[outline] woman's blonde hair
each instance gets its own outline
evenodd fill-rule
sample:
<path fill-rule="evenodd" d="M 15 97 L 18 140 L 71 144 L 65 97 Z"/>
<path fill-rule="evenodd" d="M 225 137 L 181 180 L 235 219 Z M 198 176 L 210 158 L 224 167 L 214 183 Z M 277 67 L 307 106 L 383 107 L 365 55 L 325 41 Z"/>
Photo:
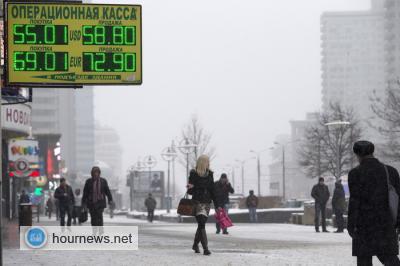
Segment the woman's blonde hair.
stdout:
<path fill-rule="evenodd" d="M 206 155 L 201 155 L 198 159 L 196 165 L 196 171 L 199 176 L 206 176 L 210 166 L 209 159 L 210 158 Z"/>

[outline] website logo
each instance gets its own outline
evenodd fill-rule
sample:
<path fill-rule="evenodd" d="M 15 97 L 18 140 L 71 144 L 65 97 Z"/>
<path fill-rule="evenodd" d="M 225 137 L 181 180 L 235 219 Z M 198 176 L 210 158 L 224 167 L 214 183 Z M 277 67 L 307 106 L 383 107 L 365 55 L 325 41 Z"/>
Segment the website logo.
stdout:
<path fill-rule="evenodd" d="M 33 249 L 39 249 L 46 245 L 47 241 L 47 232 L 41 227 L 36 226 L 28 229 L 25 234 L 25 242 L 27 246 Z"/>

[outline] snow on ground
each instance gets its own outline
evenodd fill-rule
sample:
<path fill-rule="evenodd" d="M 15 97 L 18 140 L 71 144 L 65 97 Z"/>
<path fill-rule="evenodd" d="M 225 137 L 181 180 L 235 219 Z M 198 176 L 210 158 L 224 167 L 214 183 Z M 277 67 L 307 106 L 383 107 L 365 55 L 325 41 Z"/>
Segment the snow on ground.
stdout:
<path fill-rule="evenodd" d="M 258 209 L 257 212 L 266 212 L 285 211 L 292 211 L 296 212 L 305 210 L 303 209 L 305 208 L 272 208 L 268 209 Z M 176 209 L 171 209 L 169 214 L 168 215 L 167 210 L 163 209 L 157 209 L 159 210 L 155 210 L 154 214 L 156 215 L 160 215 L 168 217 L 175 217 L 179 216 Z M 233 214 L 248 213 L 248 209 L 229 209 L 229 214 Z M 147 216 L 147 212 L 141 211 L 131 211 L 130 210 L 129 215 L 140 215 Z M 210 215 L 214 215 L 215 211 L 216 210 L 212 209 L 210 211 Z"/>
<path fill-rule="evenodd" d="M 230 237 L 235 238 L 240 238 L 278 241 L 299 241 L 307 243 L 321 243 L 344 244 L 351 244 L 351 239 L 347 233 L 338 234 L 334 233 L 333 234 L 334 228 L 328 228 L 332 233 L 315 233 L 314 226 L 305 226 L 289 224 L 252 224 L 244 223 L 242 224 L 236 224 L 230 228 L 229 227 Z M 157 230 L 165 230 L 169 231 L 171 230 L 179 232 L 192 232 L 196 229 L 196 224 L 189 226 L 182 226 L 174 224 L 163 223 Z M 215 229 L 214 225 L 208 223 L 207 230 L 214 233 Z"/>
<path fill-rule="evenodd" d="M 315 233 L 313 227 L 287 224 L 237 224 L 229 229 L 230 235 L 215 235 L 215 224 L 206 224 L 209 237 L 209 246 L 213 254 L 209 257 L 193 253 L 191 247 L 196 226 L 195 224 L 183 224 L 159 222 L 152 224 L 142 220 L 131 219 L 121 216 L 116 216 L 112 219 L 105 215 L 105 224 L 137 224 L 139 228 L 139 251 L 24 251 L 8 249 L 4 251 L 4 265 L 41 265 L 45 266 L 93 265 L 97 266 L 122 265 L 148 266 L 205 265 L 217 266 L 264 265 L 278 266 L 282 265 L 307 266 L 321 265 L 326 266 L 339 266 L 355 265 L 355 258 L 351 256 L 351 240 L 347 234 L 321 233 Z M 50 221 L 43 217 L 40 223 L 47 224 L 56 224 L 54 218 Z M 378 261 L 374 258 L 374 265 L 380 265 Z"/>

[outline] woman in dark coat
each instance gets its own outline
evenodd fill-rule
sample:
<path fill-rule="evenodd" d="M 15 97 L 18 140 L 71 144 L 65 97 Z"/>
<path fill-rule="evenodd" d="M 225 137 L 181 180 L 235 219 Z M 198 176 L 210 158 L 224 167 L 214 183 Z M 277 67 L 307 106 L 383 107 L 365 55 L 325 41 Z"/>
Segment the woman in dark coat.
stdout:
<path fill-rule="evenodd" d="M 195 209 L 195 215 L 198 225 L 194 240 L 194 243 L 192 248 L 196 253 L 200 253 L 198 245 L 200 241 L 203 247 L 204 255 L 210 255 L 211 253 L 208 248 L 208 243 L 205 225 L 207 221 L 210 209 L 210 205 L 213 200 L 215 208 L 219 207 L 218 206 L 215 196 L 215 192 L 213 176 L 213 172 L 209 168 L 209 158 L 205 155 L 201 155 L 197 161 L 196 168 L 190 172 L 188 188 L 188 193 L 192 195 L 192 199 L 197 202 Z"/>
<path fill-rule="evenodd" d="M 340 179 L 335 183 L 335 188 L 332 199 L 332 208 L 335 215 L 336 221 L 337 229 L 336 233 L 340 233 L 344 232 L 344 227 L 345 229 L 343 214 L 345 213 L 346 209 L 346 204 L 345 193 L 344 188 Z"/>
<path fill-rule="evenodd" d="M 360 141 L 355 143 L 353 149 L 361 164 L 349 172 L 349 183 L 350 195 L 348 219 L 348 231 L 353 241 L 352 255 L 357 257 L 357 265 L 372 265 L 372 256 L 377 256 L 380 261 L 385 265 L 400 265 L 400 262 L 397 256 L 399 252 L 396 230 L 398 223 L 393 221 L 388 204 L 388 186 L 386 176 L 385 166 L 375 158 L 373 157 L 374 145 L 367 141 Z M 400 190 L 399 175 L 396 169 L 390 166 L 386 166 L 388 170 L 390 182 L 395 188 L 400 196 Z"/>

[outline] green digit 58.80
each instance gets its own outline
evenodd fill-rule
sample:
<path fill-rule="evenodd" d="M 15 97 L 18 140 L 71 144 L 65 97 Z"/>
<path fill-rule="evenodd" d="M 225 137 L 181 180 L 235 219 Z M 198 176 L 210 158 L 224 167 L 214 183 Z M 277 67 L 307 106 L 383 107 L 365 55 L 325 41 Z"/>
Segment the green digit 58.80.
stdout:
<path fill-rule="evenodd" d="M 99 25 L 95 26 L 91 25 L 83 25 L 82 28 L 82 40 L 84 45 L 135 45 L 136 30 L 135 26 L 107 26 Z"/>

